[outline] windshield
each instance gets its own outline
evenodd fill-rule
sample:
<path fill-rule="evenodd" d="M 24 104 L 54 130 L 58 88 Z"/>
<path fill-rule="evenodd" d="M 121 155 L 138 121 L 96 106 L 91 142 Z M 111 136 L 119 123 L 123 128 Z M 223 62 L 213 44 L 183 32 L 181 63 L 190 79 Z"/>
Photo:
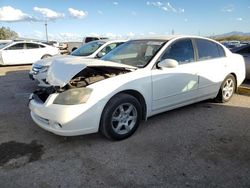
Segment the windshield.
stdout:
<path fill-rule="evenodd" d="M 100 47 L 106 42 L 103 41 L 94 41 L 87 43 L 81 46 L 77 49 L 71 53 L 71 55 L 76 56 L 88 56 L 92 54 Z"/>
<path fill-rule="evenodd" d="M 102 58 L 101 59 L 106 61 L 110 61 L 124 64 L 136 67 L 141 68 L 145 67 L 161 48 L 167 41 L 159 40 L 132 40 L 121 45 L 112 51 Z"/>

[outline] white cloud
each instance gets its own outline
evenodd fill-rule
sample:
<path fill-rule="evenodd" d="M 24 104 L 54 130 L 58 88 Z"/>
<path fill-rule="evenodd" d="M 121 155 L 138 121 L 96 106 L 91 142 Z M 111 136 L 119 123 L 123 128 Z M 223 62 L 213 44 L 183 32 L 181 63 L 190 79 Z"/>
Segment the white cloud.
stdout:
<path fill-rule="evenodd" d="M 165 3 L 160 2 L 160 1 L 155 2 L 151 2 L 149 1 L 145 3 L 149 6 L 153 6 L 159 8 L 164 11 L 168 12 L 179 13 L 183 13 L 185 12 L 184 8 L 176 8 L 172 6 L 169 2 Z"/>
<path fill-rule="evenodd" d="M 46 8 L 44 8 L 34 7 L 33 10 L 42 14 L 45 19 L 49 20 L 53 20 L 64 17 L 64 14 L 62 13 L 56 12 L 50 9 Z"/>
<path fill-rule="evenodd" d="M 86 16 L 87 16 L 88 13 L 83 11 L 84 10 L 78 10 L 71 8 L 68 9 L 70 16 L 73 16 L 71 17 L 81 19 L 84 18 Z"/>
<path fill-rule="evenodd" d="M 81 11 L 83 10 L 78 10 L 71 8 L 68 9 L 68 10 L 71 17 L 79 19 L 81 19 L 87 16 L 87 12 Z"/>
<path fill-rule="evenodd" d="M 220 10 L 223 12 L 228 12 L 229 13 L 234 11 L 234 5 L 228 5 L 224 7 Z"/>
<path fill-rule="evenodd" d="M 27 21 L 35 21 L 35 19 L 29 15 L 24 13 L 19 9 L 16 9 L 10 6 L 4 6 L 0 8 L 0 21 L 10 22 Z"/>
<path fill-rule="evenodd" d="M 117 6 L 118 4 L 118 2 L 113 2 L 113 5 Z"/>
<path fill-rule="evenodd" d="M 149 35 L 155 35 L 157 33 L 150 31 L 152 32 L 148 32 Z"/>
<path fill-rule="evenodd" d="M 243 18 L 240 17 L 235 20 L 239 21 L 243 21 Z"/>

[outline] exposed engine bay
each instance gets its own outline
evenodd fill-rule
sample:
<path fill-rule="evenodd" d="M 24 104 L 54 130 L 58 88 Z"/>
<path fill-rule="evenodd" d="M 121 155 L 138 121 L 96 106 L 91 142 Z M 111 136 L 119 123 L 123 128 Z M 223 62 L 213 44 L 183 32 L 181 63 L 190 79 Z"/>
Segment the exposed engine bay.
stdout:
<path fill-rule="evenodd" d="M 84 69 L 72 78 L 71 80 L 63 89 L 77 88 L 81 87 L 85 87 L 99 81 L 112 77 L 132 71 L 127 69 L 122 68 L 104 67 L 87 67 Z"/>
<path fill-rule="evenodd" d="M 61 88 L 57 86 L 43 87 L 41 87 L 34 92 L 33 98 L 37 101 L 41 103 L 44 103 L 51 94 L 56 93 L 60 93 L 65 91 L 69 89 L 85 87 L 92 84 L 102 80 L 110 78 L 118 75 L 127 73 L 132 71 L 129 69 L 117 67 L 111 67 L 101 66 L 103 67 L 97 66 L 99 67 L 87 67 L 74 76 L 69 82 L 68 84 Z"/>

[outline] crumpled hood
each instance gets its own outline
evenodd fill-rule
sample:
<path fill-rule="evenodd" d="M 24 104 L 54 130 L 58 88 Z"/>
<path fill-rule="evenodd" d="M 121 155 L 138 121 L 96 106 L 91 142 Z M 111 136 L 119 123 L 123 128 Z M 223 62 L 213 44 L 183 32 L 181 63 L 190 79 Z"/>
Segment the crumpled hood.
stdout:
<path fill-rule="evenodd" d="M 64 58 L 60 59 L 55 59 L 49 68 L 46 80 L 51 85 L 55 86 L 64 87 L 74 76 L 87 67 L 110 67 L 121 68 L 136 69 L 136 67 L 131 66 L 123 64 L 107 61 L 100 60 L 94 59 L 71 58 L 70 58 Z"/>
<path fill-rule="evenodd" d="M 55 56 L 54 56 L 47 58 L 36 61 L 33 65 L 44 66 L 49 66 L 52 62 L 53 60 L 58 59 L 65 57 L 66 56 L 61 55 L 57 55 Z"/>
<path fill-rule="evenodd" d="M 58 60 L 68 59 L 83 58 L 79 56 L 65 55 L 57 55 L 47 58 L 39 60 L 38 61 L 34 63 L 34 65 L 39 66 L 50 66 L 53 61 Z"/>

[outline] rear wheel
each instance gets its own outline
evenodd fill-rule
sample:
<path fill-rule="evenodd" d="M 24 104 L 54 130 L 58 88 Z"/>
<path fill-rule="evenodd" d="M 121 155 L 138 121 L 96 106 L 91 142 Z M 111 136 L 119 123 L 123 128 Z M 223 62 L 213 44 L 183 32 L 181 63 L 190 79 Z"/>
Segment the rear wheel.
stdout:
<path fill-rule="evenodd" d="M 224 103 L 224 102 L 228 102 L 231 98 L 232 97 L 236 87 L 236 81 L 233 75 L 229 74 L 231 75 L 228 75 L 222 83 L 222 84 L 220 88 L 220 90 L 216 98 L 215 97 L 216 101 Z"/>
<path fill-rule="evenodd" d="M 106 137 L 110 139 L 117 140 L 121 140 L 127 138 L 133 134 L 136 130 L 138 127 L 141 120 L 142 114 L 141 106 L 137 99 L 134 97 L 130 95 L 126 94 L 119 94 L 111 99 L 107 104 L 103 112 L 100 125 L 100 130 L 102 134 Z"/>

